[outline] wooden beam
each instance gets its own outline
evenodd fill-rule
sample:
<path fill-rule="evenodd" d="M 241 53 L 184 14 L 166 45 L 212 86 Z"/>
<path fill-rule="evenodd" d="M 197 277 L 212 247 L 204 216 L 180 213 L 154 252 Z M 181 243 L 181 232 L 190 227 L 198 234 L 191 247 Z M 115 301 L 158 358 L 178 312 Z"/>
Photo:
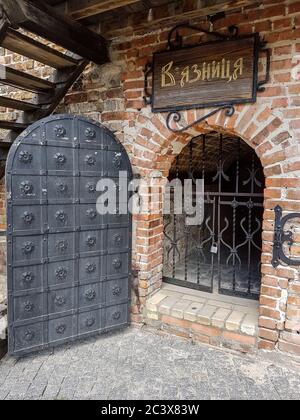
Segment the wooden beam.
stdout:
<path fill-rule="evenodd" d="M 0 65 L 0 83 L 7 85 L 24 90 L 37 93 L 46 93 L 55 89 L 55 85 L 50 82 L 12 68 Z"/>
<path fill-rule="evenodd" d="M 0 6 L 2 6 L 12 25 L 23 28 L 67 49 L 68 50 L 82 57 L 98 64 L 102 64 L 109 61 L 106 40 L 102 37 L 79 23 L 57 12 L 54 8 L 47 5 L 43 2 L 35 0 L 0 0 Z"/>
<path fill-rule="evenodd" d="M 78 20 L 93 16 L 99 14 L 126 6 L 138 3 L 141 1 L 139 0 L 78 0 L 67 0 L 65 6 L 65 13 L 73 19 Z"/>
<path fill-rule="evenodd" d="M 19 32 L 12 29 L 8 29 L 2 41 L 1 45 L 2 47 L 14 52 L 40 62 L 47 65 L 58 69 L 61 68 L 72 67 L 78 64 L 78 60 L 73 59 L 39 42 Z"/>
<path fill-rule="evenodd" d="M 256 5 L 262 3 L 262 0 L 191 0 L 175 0 L 164 5 L 160 5 L 155 1 L 156 6 L 152 6 L 152 18 L 150 21 L 149 18 L 148 10 L 137 14 L 137 16 L 133 15 L 130 20 L 132 26 L 134 26 L 135 30 L 143 30 L 151 28 L 151 29 L 156 30 L 163 26 L 168 27 L 174 26 L 178 23 L 186 22 L 192 19 L 206 18 L 206 16 L 215 14 L 222 11 L 226 13 L 231 11 L 238 10 L 242 7 Z M 110 32 L 108 27 L 107 36 L 118 36 L 119 30 L 114 30 Z M 120 25 L 120 32 L 125 26 Z M 124 25 L 127 25 L 127 20 Z"/>
<path fill-rule="evenodd" d="M 18 122 L 0 120 L 0 129 L 11 130 L 21 131 L 25 130 L 28 126 L 28 124 L 22 123 L 16 123 Z"/>
<path fill-rule="evenodd" d="M 72 70 L 68 69 L 58 70 L 53 78 L 53 82 L 56 86 L 53 94 L 49 95 L 48 98 L 43 95 L 42 94 L 41 98 L 37 97 L 37 103 L 48 102 L 50 103 L 49 106 L 41 108 L 31 115 L 32 120 L 36 121 L 45 117 L 49 115 L 54 112 L 56 108 L 63 99 L 71 87 L 73 85 L 89 63 L 89 61 L 85 60 L 81 60 L 76 67 Z"/>
<path fill-rule="evenodd" d="M 0 106 L 2 107 L 9 108 L 17 110 L 26 111 L 34 111 L 40 108 L 42 106 L 35 104 L 31 103 L 12 99 L 7 97 L 0 96 Z"/>

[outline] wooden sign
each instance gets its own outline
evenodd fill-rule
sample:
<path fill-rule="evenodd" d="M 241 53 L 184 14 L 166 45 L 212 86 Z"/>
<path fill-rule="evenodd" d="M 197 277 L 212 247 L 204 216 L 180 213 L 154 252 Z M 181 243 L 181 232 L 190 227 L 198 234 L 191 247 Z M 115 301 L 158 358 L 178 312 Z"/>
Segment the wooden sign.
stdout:
<path fill-rule="evenodd" d="M 256 101 L 258 82 L 258 71 L 259 37 L 258 33 L 247 36 L 207 43 L 192 47 L 186 47 L 176 50 L 170 50 L 154 54 L 153 67 L 153 77 L 152 108 L 153 112 L 176 111 L 186 109 L 220 106 L 228 104 L 251 103 Z"/>

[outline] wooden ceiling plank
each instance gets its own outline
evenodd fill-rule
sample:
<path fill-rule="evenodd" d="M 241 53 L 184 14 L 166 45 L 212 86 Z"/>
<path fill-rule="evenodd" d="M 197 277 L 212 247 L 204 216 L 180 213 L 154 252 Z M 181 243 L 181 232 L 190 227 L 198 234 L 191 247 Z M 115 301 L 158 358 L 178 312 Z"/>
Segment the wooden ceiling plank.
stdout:
<path fill-rule="evenodd" d="M 103 1 L 95 0 L 67 0 L 65 7 L 65 13 L 73 19 L 78 20 L 82 19 L 103 13 L 123 7 L 135 4 L 140 2 L 140 0 L 101 0 Z"/>

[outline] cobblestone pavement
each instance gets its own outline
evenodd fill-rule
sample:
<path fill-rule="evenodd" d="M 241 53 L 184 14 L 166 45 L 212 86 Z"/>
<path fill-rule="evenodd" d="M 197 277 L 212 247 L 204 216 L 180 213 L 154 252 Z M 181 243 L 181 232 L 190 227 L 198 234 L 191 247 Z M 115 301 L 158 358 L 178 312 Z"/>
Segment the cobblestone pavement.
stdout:
<path fill-rule="evenodd" d="M 120 333 L 82 342 L 69 347 L 65 346 L 57 349 L 53 352 L 44 352 L 18 360 L 6 356 L 0 363 L 0 400 L 5 399 L 118 399 L 241 399 L 300 399 L 300 367 L 296 362 L 279 358 L 274 355 L 244 356 L 240 354 L 207 346 L 195 344 L 167 335 L 161 336 L 148 331 L 131 328 Z"/>

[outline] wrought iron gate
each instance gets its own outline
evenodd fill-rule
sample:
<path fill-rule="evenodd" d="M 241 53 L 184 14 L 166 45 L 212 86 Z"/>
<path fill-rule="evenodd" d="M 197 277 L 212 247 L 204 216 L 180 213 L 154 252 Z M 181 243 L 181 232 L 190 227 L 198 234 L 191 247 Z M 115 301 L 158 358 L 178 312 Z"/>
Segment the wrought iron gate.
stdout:
<path fill-rule="evenodd" d="M 116 214 L 100 215 L 96 210 L 96 201 L 105 190 L 98 192 L 97 184 L 100 179 L 107 178 L 114 180 L 119 190 L 119 174 L 121 170 L 126 183 L 131 179 L 131 167 L 126 152 L 110 132 L 98 124 L 80 117 L 64 116 L 51 116 L 34 124 L 19 137 L 10 150 L 7 166 L 8 275 L 9 354 L 20 355 L 122 327 L 129 324 L 129 289 L 131 250 L 131 218 L 129 214 L 122 214 L 117 209 Z"/>
<path fill-rule="evenodd" d="M 211 293 L 217 291 L 222 294 L 258 299 L 259 295 L 261 276 L 260 272 L 261 258 L 264 176 L 261 164 L 255 153 L 248 145 L 238 138 L 228 137 L 214 133 L 193 139 L 177 159 L 171 171 L 171 179 L 192 179 L 194 184 L 196 179 L 202 178 L 205 184 L 204 221 L 201 226 L 189 226 L 185 223 L 186 215 L 173 214 L 165 216 L 164 281 L 170 283 Z"/>

